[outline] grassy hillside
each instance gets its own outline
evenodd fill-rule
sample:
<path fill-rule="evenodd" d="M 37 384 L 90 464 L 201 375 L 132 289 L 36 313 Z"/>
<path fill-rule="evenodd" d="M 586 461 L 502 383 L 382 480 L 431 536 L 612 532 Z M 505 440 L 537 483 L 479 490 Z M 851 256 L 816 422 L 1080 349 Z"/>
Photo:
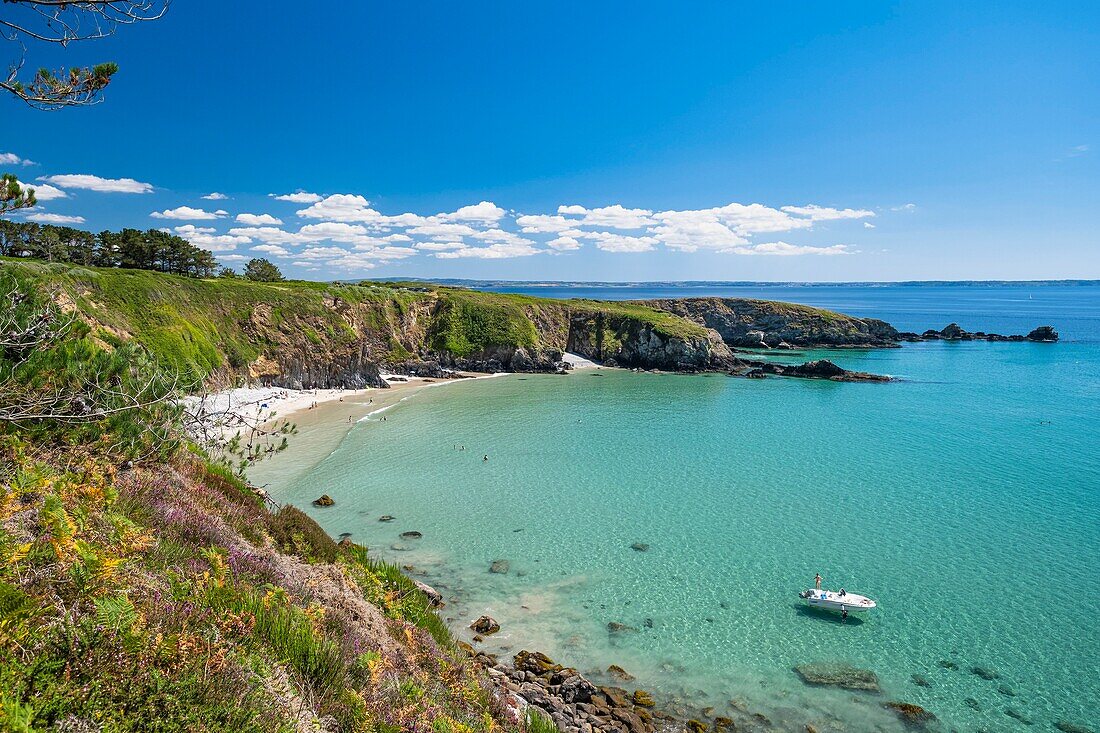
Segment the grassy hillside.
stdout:
<path fill-rule="evenodd" d="M 464 358 L 513 348 L 565 350 L 573 318 L 604 324 L 607 342 L 624 339 L 644 328 L 671 339 L 707 339 L 707 329 L 683 318 L 638 304 L 544 299 L 407 283 L 366 283 L 349 285 L 300 281 L 258 283 L 240 279 L 196 279 L 148 271 L 85 267 L 5 258 L 0 266 L 26 278 L 93 322 L 99 338 L 110 345 L 134 339 L 168 367 L 192 380 L 255 376 L 257 361 L 275 360 L 302 362 L 307 360 L 338 363 L 365 359 L 378 365 L 443 355 Z"/>
<path fill-rule="evenodd" d="M 292 506 L 269 511 L 261 497 L 222 463 L 192 445 L 170 387 L 146 388 L 159 371 L 133 343 L 113 349 L 80 323 L 64 327 L 57 306 L 22 281 L 0 278 L 0 301 L 10 305 L 0 316 L 0 583 L 0 730 L 21 733 L 56 731 L 268 732 L 280 731 L 484 733 L 517 730 L 496 689 L 454 643 L 427 596 L 396 568 L 379 561 L 351 542 L 335 543 L 317 524 Z"/>

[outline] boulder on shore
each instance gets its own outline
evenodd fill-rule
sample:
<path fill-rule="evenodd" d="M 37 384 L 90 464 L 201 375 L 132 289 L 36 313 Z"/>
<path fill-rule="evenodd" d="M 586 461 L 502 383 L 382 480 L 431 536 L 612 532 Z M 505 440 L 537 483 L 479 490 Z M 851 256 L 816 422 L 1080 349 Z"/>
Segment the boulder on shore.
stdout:
<path fill-rule="evenodd" d="M 323 494 L 322 496 L 312 501 L 312 505 L 320 507 L 326 507 L 333 506 L 336 502 L 327 494 Z"/>
<path fill-rule="evenodd" d="M 880 692 L 878 676 L 872 671 L 837 663 L 813 663 L 795 666 L 794 670 L 805 684 L 816 686 L 826 686 L 839 687 L 845 689 L 875 692 Z"/>
<path fill-rule="evenodd" d="M 474 621 L 469 627 L 477 633 L 484 635 L 490 635 L 500 631 L 500 624 L 494 619 L 487 615 L 483 615 Z"/>

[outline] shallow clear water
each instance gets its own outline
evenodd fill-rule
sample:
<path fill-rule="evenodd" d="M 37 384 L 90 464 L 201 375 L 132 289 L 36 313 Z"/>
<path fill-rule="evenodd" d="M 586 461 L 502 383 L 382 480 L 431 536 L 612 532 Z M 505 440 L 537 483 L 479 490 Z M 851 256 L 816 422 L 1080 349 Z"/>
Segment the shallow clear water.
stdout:
<path fill-rule="evenodd" d="M 638 684 L 725 713 L 729 700 L 740 700 L 786 729 L 841 718 L 850 728 L 894 730 L 899 725 L 865 696 L 803 687 L 790 668 L 803 662 L 844 661 L 878 672 L 887 698 L 919 703 L 959 730 L 1025 728 L 1003 711 L 1011 707 L 1044 728 L 1061 719 L 1096 725 L 1100 704 L 1100 490 L 1100 288 L 1044 290 L 1044 307 L 1012 290 L 910 301 L 911 292 L 869 294 L 823 288 L 812 297 L 785 297 L 888 319 L 900 328 L 919 330 L 955 319 L 968 329 L 1015 332 L 1052 322 L 1067 338 L 1060 344 L 926 343 L 897 349 L 824 353 L 845 367 L 900 376 L 893 384 L 864 384 L 586 371 L 567 376 L 510 376 L 422 391 L 377 419 L 357 424 L 334 452 L 303 475 L 271 485 L 276 498 L 305 506 L 323 490 L 338 500 L 336 508 L 310 511 L 332 535 L 348 532 L 383 556 L 414 567 L 451 600 L 445 612 L 458 630 L 485 611 L 504 626 L 485 648 L 537 648 L 587 672 L 617 663 L 639 677 Z M 807 613 L 794 602 L 817 571 L 831 588 L 842 586 L 877 598 L 880 607 L 861 621 Z M 996 669 L 1002 679 L 986 681 L 968 671 L 974 665 Z M 507 575 L 487 573 L 495 558 L 511 562 Z M 610 634 L 610 621 L 626 623 L 638 631 Z M 397 535 L 413 528 L 425 536 L 408 542 Z M 945 670 L 937 661 L 953 660 L 960 670 Z M 927 677 L 928 687 L 913 684 L 913 673 Z"/>

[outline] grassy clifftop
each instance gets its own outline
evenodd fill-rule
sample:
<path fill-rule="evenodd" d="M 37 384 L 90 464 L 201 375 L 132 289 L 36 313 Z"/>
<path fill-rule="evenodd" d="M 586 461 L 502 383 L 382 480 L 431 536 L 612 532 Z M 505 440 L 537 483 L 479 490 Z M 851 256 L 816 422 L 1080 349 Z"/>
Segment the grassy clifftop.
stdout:
<path fill-rule="evenodd" d="M 89 267 L 11 259 L 0 261 L 0 267 L 23 276 L 92 322 L 104 343 L 136 340 L 168 367 L 191 379 L 292 376 L 306 383 L 345 382 L 351 376 L 369 375 L 371 365 L 397 364 L 411 360 L 488 358 L 522 349 L 535 354 L 565 351 L 569 346 L 575 322 L 602 329 L 600 334 L 582 334 L 577 343 L 623 343 L 641 331 L 651 332 L 668 341 L 707 341 L 708 329 L 678 316 L 639 304 L 557 300 L 403 283 L 368 283 L 348 285 L 300 281 L 260 283 L 237 279 L 196 279 L 147 271 Z"/>

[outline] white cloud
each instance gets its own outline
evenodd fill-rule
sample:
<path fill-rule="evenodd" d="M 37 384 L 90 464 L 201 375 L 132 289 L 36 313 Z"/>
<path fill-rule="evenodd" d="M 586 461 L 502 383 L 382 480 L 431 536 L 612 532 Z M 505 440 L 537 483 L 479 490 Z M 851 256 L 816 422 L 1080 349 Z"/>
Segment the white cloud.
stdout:
<path fill-rule="evenodd" d="M 251 226 L 276 225 L 282 225 L 284 221 L 268 214 L 261 214 L 241 213 L 236 216 L 236 221 L 243 224 Z"/>
<path fill-rule="evenodd" d="M 721 250 L 748 243 L 747 238 L 735 232 L 712 216 L 698 212 L 665 212 L 664 224 L 649 229 L 648 232 L 656 237 L 668 248 L 692 253 L 700 248 Z"/>
<path fill-rule="evenodd" d="M 569 236 L 560 236 L 548 242 L 546 245 L 558 251 L 569 251 L 576 250 L 581 248 L 581 244 L 576 238 Z"/>
<path fill-rule="evenodd" d="M 153 186 L 148 183 L 140 182 L 130 178 L 109 179 L 87 174 L 65 174 L 61 175 L 44 176 L 37 179 L 63 188 L 80 189 L 102 192 L 146 194 L 154 192 Z"/>
<path fill-rule="evenodd" d="M 418 235 L 427 236 L 439 240 L 449 240 L 457 237 L 470 236 L 476 234 L 476 230 L 464 224 L 444 223 L 430 223 L 408 229 L 407 233 L 411 235 Z"/>
<path fill-rule="evenodd" d="M 862 209 L 853 209 L 849 208 L 839 209 L 814 205 L 805 206 L 783 206 L 782 210 L 788 213 L 809 218 L 812 221 L 826 221 L 848 219 L 861 219 L 875 216 L 873 211 Z"/>
<path fill-rule="evenodd" d="M 277 200 L 298 203 L 314 203 L 322 200 L 321 196 L 315 193 L 300 191 L 295 193 L 278 195 L 276 194 L 269 194 L 269 196 Z"/>
<path fill-rule="evenodd" d="M 285 231 L 276 227 L 234 227 L 229 230 L 229 235 L 248 237 L 269 244 L 287 245 L 300 244 L 319 241 L 315 238 L 311 239 L 298 234 Z"/>
<path fill-rule="evenodd" d="M 334 194 L 323 199 L 319 199 L 309 207 L 297 212 L 298 216 L 308 218 L 324 219 L 341 222 L 371 221 L 382 215 L 370 208 L 368 200 L 364 197 L 352 194 Z"/>
<path fill-rule="evenodd" d="M 78 216 L 70 216 L 51 213 L 35 213 L 27 216 L 26 219 L 34 222 L 50 224 L 84 224 L 86 221 L 84 217 Z"/>
<path fill-rule="evenodd" d="M 20 181 L 16 181 L 21 188 L 34 190 L 37 201 L 42 202 L 65 198 L 69 195 L 60 189 L 45 183 L 35 184 L 27 184 Z"/>
<path fill-rule="evenodd" d="M 907 203 L 900 206 L 891 207 L 891 211 L 898 211 L 907 212 L 911 213 L 916 211 L 918 207 L 913 203 Z"/>
<path fill-rule="evenodd" d="M 30 159 L 24 159 L 13 153 L 0 153 L 0 165 L 12 165 L 33 166 L 38 164 Z"/>
<path fill-rule="evenodd" d="M 519 246 L 536 244 L 533 240 L 525 238 L 513 232 L 497 229 L 491 229 L 489 230 L 479 231 L 473 232 L 470 236 L 475 239 L 487 242 L 512 244 Z"/>
<path fill-rule="evenodd" d="M 210 220 L 219 218 L 228 214 L 223 210 L 219 210 L 212 212 L 197 208 L 186 206 L 181 206 L 174 209 L 167 209 L 163 211 L 150 213 L 150 217 L 160 219 L 191 220 Z"/>
<path fill-rule="evenodd" d="M 864 222 L 863 224 L 864 228 L 871 229 L 877 228 L 875 226 L 875 225 L 869 222 Z"/>
<path fill-rule="evenodd" d="M 417 249 L 433 251 L 440 251 L 458 249 L 466 247 L 465 243 L 458 241 L 440 242 L 442 241 L 428 241 L 424 242 L 418 242 L 413 246 Z"/>
<path fill-rule="evenodd" d="M 464 206 L 451 213 L 440 213 L 435 218 L 440 221 L 448 222 L 459 221 L 467 221 L 478 222 L 488 225 L 499 221 L 505 215 L 506 211 L 490 201 L 483 201 L 475 205 Z"/>
<path fill-rule="evenodd" d="M 608 227 L 620 229 L 638 229 L 655 223 L 652 218 L 653 212 L 645 209 L 628 209 L 618 204 L 592 209 L 577 205 L 559 206 L 557 213 L 561 214 L 582 216 L 580 220 L 574 220 L 574 225 L 579 225 Z"/>
<path fill-rule="evenodd" d="M 559 215 L 552 215 L 538 214 L 536 215 L 522 215 L 516 218 L 516 223 L 520 226 L 523 233 L 556 233 L 577 227 L 577 220 L 569 219 Z"/>
<path fill-rule="evenodd" d="M 207 200 L 225 200 L 229 198 L 226 194 L 221 193 L 217 192 L 213 192 L 208 194 L 201 197 L 202 199 Z"/>
<path fill-rule="evenodd" d="M 191 224 L 174 227 L 172 231 L 196 246 L 202 247 L 213 252 L 233 251 L 237 245 L 249 244 L 252 240 L 247 236 L 236 234 L 216 235 L 214 227 L 197 227 Z"/>
<path fill-rule="evenodd" d="M 218 259 L 224 262 L 241 262 L 245 261 L 250 258 L 245 256 L 237 254 L 228 254 L 226 255 L 219 255 Z"/>
<path fill-rule="evenodd" d="M 250 250 L 264 253 L 275 256 L 287 256 L 291 254 L 290 251 L 277 245 L 266 244 L 262 244 L 251 247 Z"/>
<path fill-rule="evenodd" d="M 652 250 L 660 241 L 657 237 L 645 236 L 632 236 L 609 232 L 585 232 L 579 235 L 586 239 L 595 240 L 597 248 L 604 251 L 618 253 L 638 253 Z"/>
<path fill-rule="evenodd" d="M 733 250 L 734 254 L 753 255 L 787 256 L 808 255 L 817 255 L 830 256 L 851 254 L 852 252 L 847 245 L 840 244 L 825 247 L 803 246 L 790 244 L 782 241 L 751 245 Z"/>
<path fill-rule="evenodd" d="M 485 247 L 465 247 L 436 253 L 434 257 L 445 259 L 470 258 L 489 259 L 501 259 L 530 256 L 545 252 L 527 244 L 498 243 Z"/>

